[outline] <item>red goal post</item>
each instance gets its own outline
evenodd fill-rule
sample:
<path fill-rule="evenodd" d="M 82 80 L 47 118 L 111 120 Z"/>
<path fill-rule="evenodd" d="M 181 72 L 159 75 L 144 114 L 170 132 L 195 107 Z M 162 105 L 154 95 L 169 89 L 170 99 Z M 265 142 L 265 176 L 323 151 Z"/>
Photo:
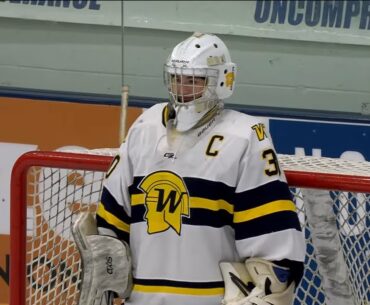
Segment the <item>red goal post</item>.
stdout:
<path fill-rule="evenodd" d="M 96 150 L 78 152 L 46 152 L 38 151 L 26 153 L 19 158 L 13 168 L 11 184 L 11 251 L 10 274 L 10 305 L 75 304 L 81 279 L 80 274 L 81 264 L 69 230 L 74 216 L 80 211 L 95 206 L 98 201 L 104 174 L 117 150 Z M 366 305 L 370 303 L 370 163 L 349 161 L 338 159 L 279 155 L 280 164 L 285 172 L 295 202 L 297 206 L 307 242 L 306 268 L 304 277 L 296 292 L 294 304 L 321 305 L 341 304 Z M 325 220 L 329 231 L 333 229 L 333 218 L 335 227 L 335 235 L 330 242 L 322 242 L 321 238 L 324 233 L 319 231 Z M 323 254 L 332 252 L 329 247 L 340 248 L 339 252 L 323 259 Z M 324 264 L 329 260 L 336 266 L 336 274 Z M 322 220 L 317 212 L 318 209 L 326 213 Z M 337 295 L 338 284 L 343 293 Z M 329 202 L 330 208 L 324 208 Z"/>

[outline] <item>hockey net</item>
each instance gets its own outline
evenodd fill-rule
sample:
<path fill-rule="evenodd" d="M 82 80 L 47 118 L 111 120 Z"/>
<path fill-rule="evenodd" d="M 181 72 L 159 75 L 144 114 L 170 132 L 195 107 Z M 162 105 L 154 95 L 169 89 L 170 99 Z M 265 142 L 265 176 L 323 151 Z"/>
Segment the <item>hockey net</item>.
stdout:
<path fill-rule="evenodd" d="M 17 161 L 13 169 L 11 191 L 11 276 L 10 280 L 11 296 L 11 305 L 77 304 L 81 279 L 81 262 L 71 234 L 71 226 L 80 211 L 95 211 L 101 192 L 104 174 L 117 150 L 95 150 L 76 153 L 66 152 L 31 152 L 24 155 Z M 370 305 L 370 163 L 348 161 L 337 159 L 279 155 L 280 163 L 286 174 L 305 235 L 307 243 L 304 277 L 296 291 L 295 305 L 343 305 Z"/>

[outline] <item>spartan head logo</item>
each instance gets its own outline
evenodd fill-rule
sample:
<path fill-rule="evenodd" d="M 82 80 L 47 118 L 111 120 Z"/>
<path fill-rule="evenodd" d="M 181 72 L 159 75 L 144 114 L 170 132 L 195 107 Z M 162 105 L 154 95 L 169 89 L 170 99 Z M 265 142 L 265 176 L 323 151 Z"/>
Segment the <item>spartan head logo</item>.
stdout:
<path fill-rule="evenodd" d="M 145 217 L 148 227 L 148 233 L 151 234 L 162 232 L 168 230 L 170 227 L 176 231 L 179 236 L 181 232 L 182 217 L 188 217 L 190 214 L 189 201 L 189 195 L 185 184 L 181 177 L 170 171 L 159 171 L 146 176 L 138 186 L 145 194 L 145 200 L 146 212 Z"/>

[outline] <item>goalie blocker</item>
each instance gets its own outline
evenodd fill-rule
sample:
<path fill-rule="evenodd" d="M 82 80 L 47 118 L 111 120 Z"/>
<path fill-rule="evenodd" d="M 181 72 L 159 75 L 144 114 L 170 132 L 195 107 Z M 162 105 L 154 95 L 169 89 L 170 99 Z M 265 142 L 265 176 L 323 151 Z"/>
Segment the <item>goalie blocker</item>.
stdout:
<path fill-rule="evenodd" d="M 258 258 L 248 258 L 245 263 L 235 262 L 220 262 L 220 268 L 225 284 L 225 294 L 222 303 L 224 305 L 288 305 L 292 304 L 294 297 L 295 282 L 292 278 L 290 268 L 274 264 L 270 261 Z"/>
<path fill-rule="evenodd" d="M 81 256 L 82 266 L 82 282 L 79 299 L 79 305 L 99 305 L 104 304 L 108 305 L 113 304 L 113 292 L 123 299 L 128 297 L 131 291 L 132 286 L 131 263 L 131 259 L 129 249 L 127 244 L 114 237 L 98 235 L 96 220 L 93 214 L 86 212 L 82 212 L 79 216 L 72 229 L 73 236 Z"/>

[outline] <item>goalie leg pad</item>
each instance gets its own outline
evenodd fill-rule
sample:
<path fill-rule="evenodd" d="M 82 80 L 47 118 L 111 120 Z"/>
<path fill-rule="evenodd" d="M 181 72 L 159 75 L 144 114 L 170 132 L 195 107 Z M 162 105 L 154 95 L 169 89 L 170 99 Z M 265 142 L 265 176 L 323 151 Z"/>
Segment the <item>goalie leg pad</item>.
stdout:
<path fill-rule="evenodd" d="M 82 282 L 79 300 L 79 305 L 96 305 L 101 304 L 103 294 L 107 291 L 116 292 L 120 298 L 126 298 L 130 294 L 132 286 L 131 263 L 131 259 L 128 246 L 127 244 L 115 238 L 108 236 L 97 235 L 97 231 L 95 217 L 90 213 L 81 213 L 78 218 L 72 229 L 73 235 L 81 256 L 82 264 Z"/>

